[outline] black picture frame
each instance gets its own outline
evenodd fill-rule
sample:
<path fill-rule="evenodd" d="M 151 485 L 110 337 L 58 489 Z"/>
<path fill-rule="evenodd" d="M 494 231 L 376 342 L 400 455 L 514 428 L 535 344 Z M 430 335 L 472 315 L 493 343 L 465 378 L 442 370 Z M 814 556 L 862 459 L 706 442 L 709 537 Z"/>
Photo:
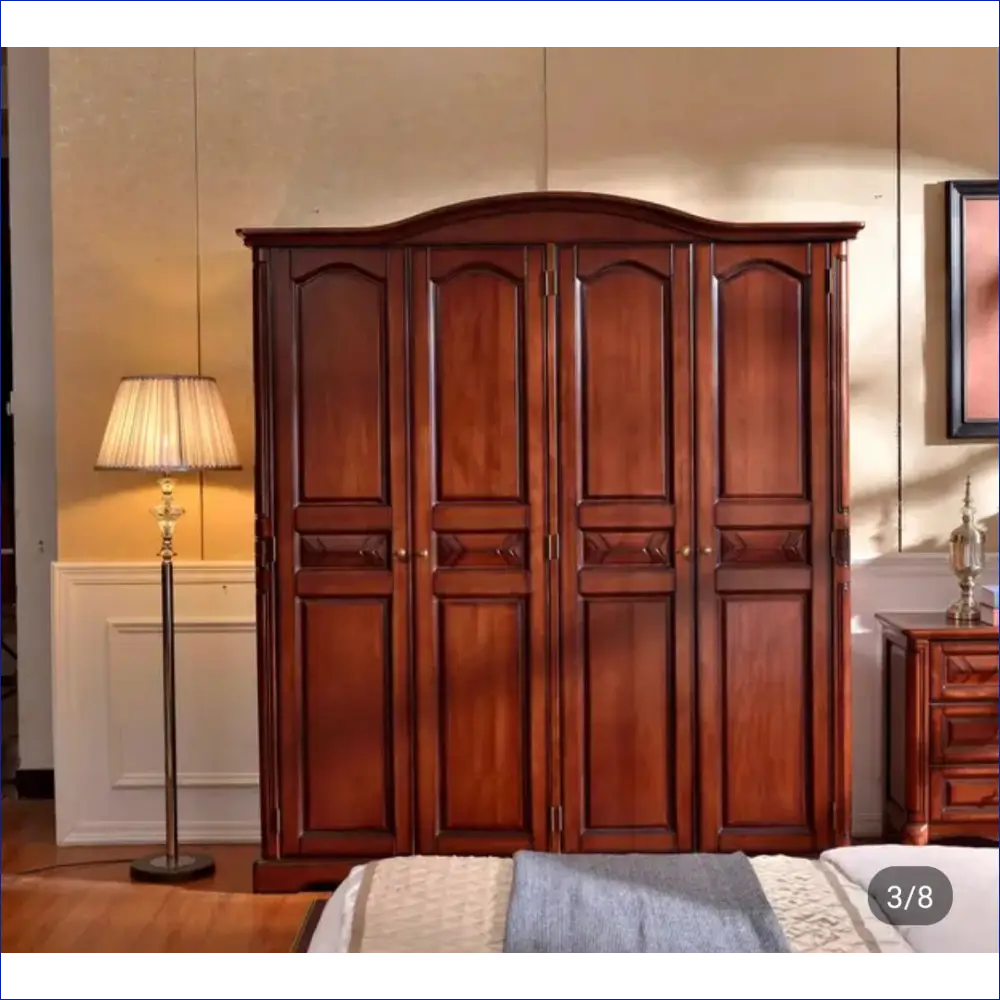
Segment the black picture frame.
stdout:
<path fill-rule="evenodd" d="M 975 199 L 986 199 L 1000 202 L 1000 181 L 994 180 L 952 180 L 945 183 L 946 235 L 946 334 L 947 438 L 953 440 L 997 440 L 1000 435 L 1000 420 L 969 420 L 966 416 L 966 384 L 965 275 L 966 253 L 964 225 L 966 202 Z"/>

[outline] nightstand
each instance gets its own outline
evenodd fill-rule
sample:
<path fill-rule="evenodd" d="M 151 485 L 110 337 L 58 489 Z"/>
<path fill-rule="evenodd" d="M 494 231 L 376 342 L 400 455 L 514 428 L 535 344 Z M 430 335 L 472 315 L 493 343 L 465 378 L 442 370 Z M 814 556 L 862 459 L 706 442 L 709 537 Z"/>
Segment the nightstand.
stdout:
<path fill-rule="evenodd" d="M 991 625 L 953 625 L 940 613 L 887 613 L 875 615 L 882 627 L 882 658 L 885 688 L 885 793 L 884 816 L 886 835 L 896 835 L 906 844 L 923 845 L 933 840 L 971 838 L 998 839 L 998 701 L 998 658 L 1000 631 Z"/>

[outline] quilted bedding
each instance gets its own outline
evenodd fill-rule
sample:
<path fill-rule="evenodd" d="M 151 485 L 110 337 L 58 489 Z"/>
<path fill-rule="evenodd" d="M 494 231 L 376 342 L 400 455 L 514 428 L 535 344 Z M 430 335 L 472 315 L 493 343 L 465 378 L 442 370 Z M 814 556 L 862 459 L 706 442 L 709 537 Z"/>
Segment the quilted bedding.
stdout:
<path fill-rule="evenodd" d="M 514 865 L 510 858 L 487 858 L 414 856 L 381 860 L 356 868 L 326 904 L 304 949 L 310 952 L 399 952 L 421 953 L 502 952 Z M 752 866 L 793 952 L 874 953 L 914 951 L 898 930 L 876 919 L 869 908 L 866 891 L 829 862 L 776 855 L 751 858 Z"/>

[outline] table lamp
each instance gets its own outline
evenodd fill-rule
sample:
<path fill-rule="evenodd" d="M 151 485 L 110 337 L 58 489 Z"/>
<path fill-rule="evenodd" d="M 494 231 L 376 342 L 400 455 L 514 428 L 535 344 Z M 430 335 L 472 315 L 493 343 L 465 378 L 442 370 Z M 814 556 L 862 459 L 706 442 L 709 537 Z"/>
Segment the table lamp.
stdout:
<path fill-rule="evenodd" d="M 131 877 L 136 881 L 174 883 L 208 877 L 216 868 L 211 855 L 179 852 L 178 838 L 173 571 L 175 525 L 185 510 L 174 502 L 175 473 L 239 469 L 235 442 L 215 379 L 198 375 L 129 376 L 121 380 L 112 407 L 95 467 L 99 470 L 130 470 L 157 473 L 161 496 L 158 505 L 151 509 L 160 531 L 160 546 L 163 674 L 166 822 L 165 853 L 136 860 L 131 865 Z"/>
<path fill-rule="evenodd" d="M 949 539 L 949 559 L 951 568 L 959 582 L 960 596 L 947 610 L 947 619 L 957 624 L 970 625 L 981 622 L 981 613 L 975 594 L 977 582 L 984 569 L 985 559 L 984 554 L 986 531 L 978 524 L 971 494 L 971 477 L 967 477 L 961 513 L 962 523 L 951 532 Z"/>

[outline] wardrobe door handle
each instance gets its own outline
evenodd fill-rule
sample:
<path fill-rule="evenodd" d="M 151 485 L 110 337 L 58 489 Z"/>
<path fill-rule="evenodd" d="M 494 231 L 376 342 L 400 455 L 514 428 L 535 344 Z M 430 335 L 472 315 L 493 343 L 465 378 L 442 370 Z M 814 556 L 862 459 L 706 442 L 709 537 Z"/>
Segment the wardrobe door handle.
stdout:
<path fill-rule="evenodd" d="M 402 562 L 406 562 L 409 558 L 409 552 L 405 548 L 401 548 L 394 551 L 394 556 L 398 561 Z"/>
<path fill-rule="evenodd" d="M 704 555 L 711 555 L 714 549 L 710 546 L 700 548 L 700 553 Z"/>
<path fill-rule="evenodd" d="M 691 547 L 686 545 L 681 547 L 677 550 L 679 556 L 686 558 L 691 555 Z"/>
<path fill-rule="evenodd" d="M 428 558 L 429 554 L 428 550 L 423 549 L 415 552 L 415 556 L 420 559 L 424 559 Z"/>

